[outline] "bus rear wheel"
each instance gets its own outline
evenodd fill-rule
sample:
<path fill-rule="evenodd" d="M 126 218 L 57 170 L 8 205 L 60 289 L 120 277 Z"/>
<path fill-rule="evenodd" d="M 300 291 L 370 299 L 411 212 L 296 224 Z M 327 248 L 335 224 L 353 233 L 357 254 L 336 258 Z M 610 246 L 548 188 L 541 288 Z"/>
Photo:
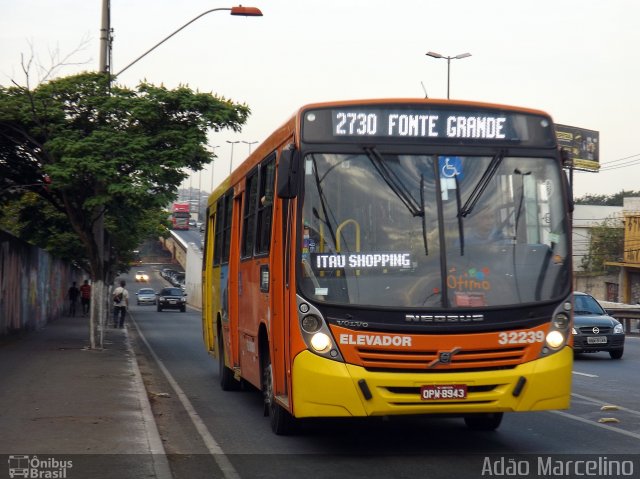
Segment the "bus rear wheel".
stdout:
<path fill-rule="evenodd" d="M 500 425 L 503 418 L 503 413 L 483 413 L 470 415 L 463 418 L 468 428 L 478 431 L 492 431 L 497 429 Z"/>
<path fill-rule="evenodd" d="M 265 415 L 269 416 L 272 431 L 277 435 L 292 435 L 296 430 L 296 420 L 291 414 L 276 402 L 273 390 L 273 377 L 272 364 L 267 350 L 263 359 L 262 376 L 262 388 L 265 410 Z"/>
<path fill-rule="evenodd" d="M 220 386 L 223 391 L 231 391 L 239 389 L 240 383 L 234 378 L 234 374 L 232 370 L 225 365 L 224 354 L 224 343 L 221 332 L 218 335 L 218 356 L 219 374 Z"/>

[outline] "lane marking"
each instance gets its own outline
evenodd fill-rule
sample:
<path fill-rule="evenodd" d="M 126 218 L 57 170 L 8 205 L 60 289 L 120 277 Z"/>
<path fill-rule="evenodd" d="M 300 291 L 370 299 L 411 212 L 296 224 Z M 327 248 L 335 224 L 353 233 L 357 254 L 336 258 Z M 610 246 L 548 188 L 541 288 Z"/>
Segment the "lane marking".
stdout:
<path fill-rule="evenodd" d="M 592 378 L 598 378 L 599 376 L 597 375 L 585 373 L 574 371 L 572 371 L 572 375 L 573 374 L 579 375 Z"/>
<path fill-rule="evenodd" d="M 611 404 L 611 402 L 599 400 L 597 399 L 585 396 L 575 393 L 571 393 L 571 396 L 575 397 L 582 400 L 590 402 L 596 405 Z M 640 416 L 640 411 L 635 410 L 616 405 L 619 411 L 623 411 L 633 415 Z"/>
<path fill-rule="evenodd" d="M 134 325 L 140 337 L 154 359 L 177 396 L 185 409 L 209 452 L 222 472 L 225 479 L 240 479 L 240 476 L 231 463 L 229 459 L 217 442 L 210 433 L 203 421 L 200 417 L 184 392 L 152 348 L 134 319 L 133 321 Z"/>
<path fill-rule="evenodd" d="M 635 433 L 618 428 L 610 426 L 606 424 L 594 422 L 591 420 L 587 419 L 562 411 L 557 411 L 549 411 L 550 413 L 559 415 L 563 417 L 594 426 L 603 429 L 636 439 L 640 440 L 640 434 Z"/>

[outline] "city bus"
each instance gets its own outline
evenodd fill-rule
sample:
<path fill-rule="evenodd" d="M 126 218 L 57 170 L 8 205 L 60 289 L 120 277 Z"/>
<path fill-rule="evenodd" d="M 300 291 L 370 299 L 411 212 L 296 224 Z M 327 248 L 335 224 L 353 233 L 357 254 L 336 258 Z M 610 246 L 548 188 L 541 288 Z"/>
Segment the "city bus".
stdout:
<path fill-rule="evenodd" d="M 460 417 L 473 430 L 495 430 L 506 412 L 568 409 L 573 357 L 571 339 L 571 198 L 552 119 L 542 111 L 483 103 L 424 99 L 345 101 L 306 105 L 268 137 L 208 198 L 203 267 L 203 335 L 206 349 L 219 363 L 221 389 L 234 390 L 243 382 L 260 390 L 275 434 L 294 433 L 300 418 L 441 415 Z"/>

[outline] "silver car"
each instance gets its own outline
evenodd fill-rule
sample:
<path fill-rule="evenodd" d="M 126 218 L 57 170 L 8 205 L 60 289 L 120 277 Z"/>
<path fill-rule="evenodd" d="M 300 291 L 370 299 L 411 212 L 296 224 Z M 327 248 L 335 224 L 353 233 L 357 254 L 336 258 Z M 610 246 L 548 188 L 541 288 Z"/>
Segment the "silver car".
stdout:
<path fill-rule="evenodd" d="M 137 305 L 147 304 L 156 305 L 156 294 L 154 290 L 150 288 L 140 288 L 136 294 Z"/>

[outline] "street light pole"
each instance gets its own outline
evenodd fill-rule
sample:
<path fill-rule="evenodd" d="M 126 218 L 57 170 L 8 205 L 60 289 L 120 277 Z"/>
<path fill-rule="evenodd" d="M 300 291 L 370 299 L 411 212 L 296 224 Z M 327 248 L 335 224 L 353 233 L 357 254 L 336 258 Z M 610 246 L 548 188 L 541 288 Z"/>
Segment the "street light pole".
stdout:
<path fill-rule="evenodd" d="M 442 58 L 447 60 L 447 99 L 451 98 L 450 97 L 450 63 L 452 59 L 460 59 L 469 57 L 472 55 L 469 53 L 465 53 L 459 54 L 455 56 L 444 56 L 440 54 L 435 52 L 430 51 L 425 55 L 435 58 Z"/>
<path fill-rule="evenodd" d="M 250 141 L 244 141 L 243 139 L 242 143 L 247 144 L 249 147 L 249 156 L 251 153 L 251 146 L 254 144 L 258 143 L 258 141 L 254 141 L 248 142 Z"/>
<path fill-rule="evenodd" d="M 200 14 L 167 36 L 148 50 L 131 62 L 117 73 L 113 76 L 118 76 L 169 39 L 198 19 L 210 13 L 218 11 L 230 11 L 230 14 L 234 16 L 263 16 L 262 12 L 257 7 L 251 7 L 237 6 L 235 7 L 227 7 L 210 9 Z"/>
<path fill-rule="evenodd" d="M 232 172 L 233 166 L 233 157 L 234 145 L 240 142 L 238 139 L 238 141 L 234 141 L 226 140 L 227 143 L 231 144 L 231 150 L 230 163 L 229 174 L 233 173 Z"/>

